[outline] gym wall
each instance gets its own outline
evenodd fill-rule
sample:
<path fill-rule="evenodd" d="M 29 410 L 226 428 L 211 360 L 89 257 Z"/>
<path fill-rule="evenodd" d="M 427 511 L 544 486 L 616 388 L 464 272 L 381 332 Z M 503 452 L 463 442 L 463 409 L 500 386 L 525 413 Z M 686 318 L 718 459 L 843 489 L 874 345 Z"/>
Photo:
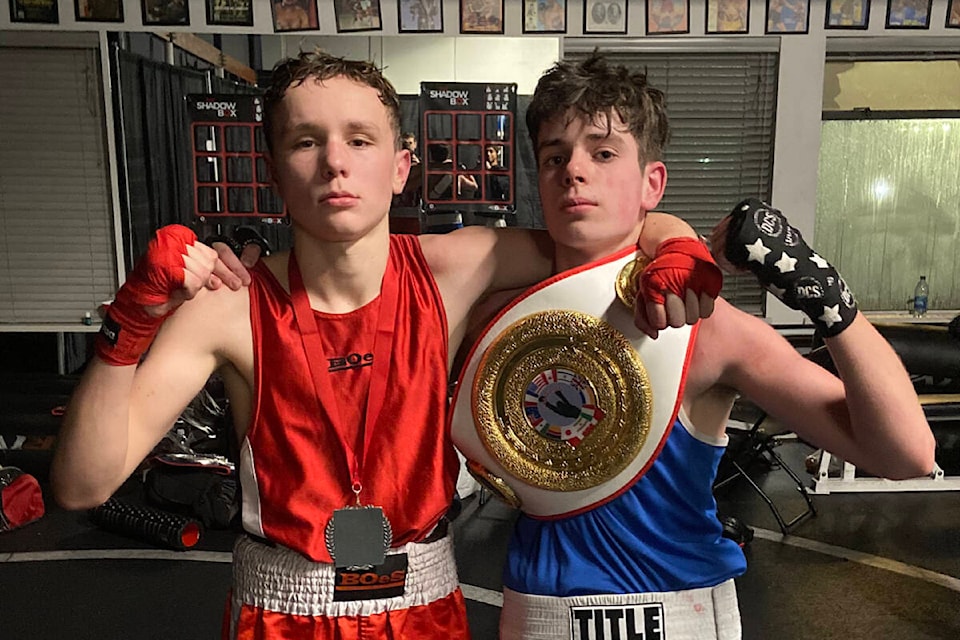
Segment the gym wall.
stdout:
<path fill-rule="evenodd" d="M 398 33 L 396 1 L 381 0 L 381 31 L 337 34 L 332 3 L 318 2 L 320 30 L 275 35 L 268 3 L 255 1 L 253 27 L 207 26 L 204 0 L 189 0 L 190 26 L 142 26 L 140 0 L 124 0 L 124 22 L 116 23 L 77 22 L 72 1 L 60 0 L 57 25 L 11 22 L 9 2 L 0 3 L 0 48 L 17 47 L 15 37 L 33 36 L 43 41 L 42 48 L 61 48 L 68 37 L 92 38 L 97 43 L 87 47 L 99 51 L 101 104 L 108 104 L 111 88 L 103 73 L 107 31 L 150 31 L 163 34 L 194 33 L 212 41 L 215 34 L 223 52 L 250 65 L 249 35 L 259 36 L 260 65 L 267 68 L 279 57 L 319 43 L 338 53 L 370 57 L 386 67 L 386 73 L 403 93 L 416 93 L 421 80 L 483 81 L 493 76 L 497 81 L 517 82 L 520 95 L 532 91 L 532 79 L 583 36 L 584 0 L 567 0 L 567 30 L 565 36 L 523 34 L 521 0 L 505 0 L 504 35 L 460 35 L 459 30 L 459 0 L 444 0 L 444 33 L 430 36 Z M 830 51 L 919 52 L 960 50 L 960 31 L 945 27 L 947 0 L 932 0 L 929 28 L 921 30 L 890 29 L 885 27 L 886 0 L 873 0 L 867 29 L 824 30 L 825 2 L 811 0 L 807 33 L 772 35 L 765 33 L 766 0 L 750 0 L 749 33 L 738 35 L 708 35 L 702 1 L 690 0 L 689 33 L 657 36 L 646 35 L 645 1 L 630 0 L 625 35 L 590 36 L 604 47 L 624 47 L 647 51 L 705 51 L 773 45 L 780 56 L 772 196 L 774 203 L 789 203 L 791 219 L 808 237 L 813 238 L 816 209 L 817 166 L 826 56 Z M 107 268 L 95 267 L 116 281 L 126 269 L 119 251 L 120 223 L 110 109 L 100 112 L 104 144 L 98 153 L 107 186 L 102 215 L 109 228 L 96 239 L 110 256 Z M 0 330 L 83 331 L 82 315 L 67 304 L 45 322 L 32 318 L 17 325 L 0 318 Z M 8 242 L 8 263 L 25 263 L 41 249 L 25 240 Z M 796 314 L 773 301 L 768 307 L 767 318 L 776 324 L 797 322 Z M 0 288 L 0 312 L 15 305 L 11 294 Z M 4 264 L 0 264 L 0 283 L 6 279 L 8 292 L 16 279 Z M 58 260 L 62 243 L 48 242 L 47 258 Z M 12 129 L 9 120 L 0 122 L 0 136 Z M 88 295 L 101 300 L 99 288 Z"/>

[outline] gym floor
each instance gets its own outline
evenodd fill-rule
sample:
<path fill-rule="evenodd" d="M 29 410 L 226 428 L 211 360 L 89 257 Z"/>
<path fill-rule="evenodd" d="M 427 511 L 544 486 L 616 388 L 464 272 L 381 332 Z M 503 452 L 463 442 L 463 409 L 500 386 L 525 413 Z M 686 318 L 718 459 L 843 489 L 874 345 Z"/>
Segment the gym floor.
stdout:
<path fill-rule="evenodd" d="M 720 510 L 754 528 L 755 538 L 744 546 L 749 569 L 737 582 L 745 640 L 872 639 L 924 640 L 960 638 L 960 505 L 955 492 L 853 493 L 812 496 L 818 515 L 801 521 L 784 537 L 762 496 L 740 477 L 718 492 Z M 48 512 L 39 522 L 0 535 L 0 636 L 3 640 L 92 639 L 208 639 L 218 637 L 222 609 L 230 579 L 229 554 L 235 533 L 208 530 L 196 547 L 188 552 L 167 551 L 96 527 L 84 513 L 66 512 L 54 506 L 45 483 L 50 454 L 42 434 L 55 433 L 58 419 L 50 410 L 65 403 L 76 378 L 20 374 L 0 376 L 0 465 L 17 465 L 43 481 Z M 482 501 L 475 495 L 468 497 L 454 527 L 458 563 L 474 640 L 495 639 L 500 600 L 500 566 L 516 512 L 494 499 Z M 761 459 L 746 470 L 788 519 L 804 510 L 805 503 L 785 471 Z M 774 450 L 808 483 L 804 460 L 812 450 L 803 443 L 784 439 Z M 960 423 L 935 424 L 944 458 L 954 451 L 951 433 Z M 15 433 L 32 437 L 12 452 Z M 135 499 L 140 489 L 133 482 L 122 490 Z"/>

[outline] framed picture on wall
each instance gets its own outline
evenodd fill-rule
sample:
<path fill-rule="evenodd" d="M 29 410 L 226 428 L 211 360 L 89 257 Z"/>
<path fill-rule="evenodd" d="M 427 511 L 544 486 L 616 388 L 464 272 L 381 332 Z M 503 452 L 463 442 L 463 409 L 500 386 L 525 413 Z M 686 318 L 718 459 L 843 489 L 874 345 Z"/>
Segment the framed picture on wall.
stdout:
<path fill-rule="evenodd" d="M 241 26 L 253 26 L 252 0 L 206 0 L 206 20 L 208 25 Z"/>
<path fill-rule="evenodd" d="M 57 24 L 59 21 L 57 0 L 10 0 L 10 16 L 11 22 L 28 23 L 40 23 Z"/>
<path fill-rule="evenodd" d="M 189 13 L 189 4 L 181 0 L 141 0 L 142 22 L 144 26 L 165 25 L 178 25 L 185 26 L 190 24 Z"/>
<path fill-rule="evenodd" d="M 706 33 L 728 34 L 749 33 L 749 22 L 750 0 L 706 0 Z"/>
<path fill-rule="evenodd" d="M 932 0 L 888 0 L 885 27 L 895 29 L 928 29 Z"/>
<path fill-rule="evenodd" d="M 315 0 L 271 0 L 271 8 L 275 32 L 319 30 L 319 23 L 317 9 Z"/>
<path fill-rule="evenodd" d="M 950 0 L 947 12 L 946 25 L 947 28 L 960 28 L 960 0 Z"/>
<path fill-rule="evenodd" d="M 337 32 L 377 31 L 382 29 L 380 0 L 335 0 L 334 4 Z"/>
<path fill-rule="evenodd" d="M 523 0 L 523 33 L 566 33 L 566 26 L 567 4 L 566 0 Z"/>
<path fill-rule="evenodd" d="M 123 22 L 124 20 L 122 0 L 75 0 L 74 3 L 76 21 L 117 22 Z"/>
<path fill-rule="evenodd" d="M 584 0 L 583 32 L 593 34 L 627 34 L 627 0 Z"/>
<path fill-rule="evenodd" d="M 825 29 L 867 29 L 869 20 L 870 0 L 826 0 Z"/>
<path fill-rule="evenodd" d="M 808 33 L 809 25 L 809 12 L 810 4 L 809 0 L 767 0 L 766 7 L 767 12 L 765 34 L 803 34 Z"/>
<path fill-rule="evenodd" d="M 646 0 L 646 13 L 647 17 L 646 28 L 646 34 L 680 34 L 689 32 L 689 0 Z"/>
<path fill-rule="evenodd" d="M 398 0 L 398 32 L 419 33 L 443 32 L 443 0 Z"/>
<path fill-rule="evenodd" d="M 504 34 L 504 0 L 460 0 L 460 33 L 465 34 L 473 33 Z"/>

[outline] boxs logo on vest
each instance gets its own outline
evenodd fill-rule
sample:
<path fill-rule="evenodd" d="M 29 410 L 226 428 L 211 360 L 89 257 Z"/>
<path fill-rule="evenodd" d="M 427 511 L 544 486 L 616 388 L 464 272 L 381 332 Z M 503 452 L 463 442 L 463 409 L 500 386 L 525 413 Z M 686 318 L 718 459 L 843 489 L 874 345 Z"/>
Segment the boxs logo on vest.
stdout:
<path fill-rule="evenodd" d="M 663 625 L 663 605 L 659 603 L 619 606 L 571 607 L 571 640 L 665 640 Z"/>

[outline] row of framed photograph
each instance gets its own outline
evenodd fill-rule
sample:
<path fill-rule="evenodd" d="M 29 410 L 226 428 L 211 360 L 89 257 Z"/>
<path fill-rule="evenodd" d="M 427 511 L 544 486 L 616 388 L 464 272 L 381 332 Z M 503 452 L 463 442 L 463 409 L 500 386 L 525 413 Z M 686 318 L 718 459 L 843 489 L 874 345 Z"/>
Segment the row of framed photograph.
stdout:
<path fill-rule="evenodd" d="M 627 34 L 628 0 L 583 0 L 583 34 Z M 643 0 L 646 6 L 647 34 L 689 34 L 690 0 Z M 523 33 L 563 34 L 567 32 L 567 0 L 523 0 Z M 443 0 L 397 0 L 398 28 L 401 33 L 443 32 Z M 504 0 L 460 0 L 460 33 L 504 33 Z M 750 0 L 706 0 L 706 33 L 740 34 L 749 32 Z M 381 0 L 333 0 L 337 32 L 381 31 Z M 766 0 L 766 34 L 808 33 L 810 0 Z M 319 30 L 316 0 L 271 0 L 274 32 Z M 889 29 L 929 29 L 932 0 L 887 0 L 885 27 Z M 825 29 L 867 29 L 869 20 L 871 0 L 826 0 Z M 205 0 L 207 25 L 253 26 L 253 0 Z M 140 0 L 142 21 L 146 25 L 190 25 L 188 0 Z M 11 20 L 15 22 L 58 23 L 58 0 L 9 0 Z M 123 0 L 73 0 L 76 21 L 124 22 Z M 949 0 L 945 27 L 960 28 L 960 0 Z"/>

